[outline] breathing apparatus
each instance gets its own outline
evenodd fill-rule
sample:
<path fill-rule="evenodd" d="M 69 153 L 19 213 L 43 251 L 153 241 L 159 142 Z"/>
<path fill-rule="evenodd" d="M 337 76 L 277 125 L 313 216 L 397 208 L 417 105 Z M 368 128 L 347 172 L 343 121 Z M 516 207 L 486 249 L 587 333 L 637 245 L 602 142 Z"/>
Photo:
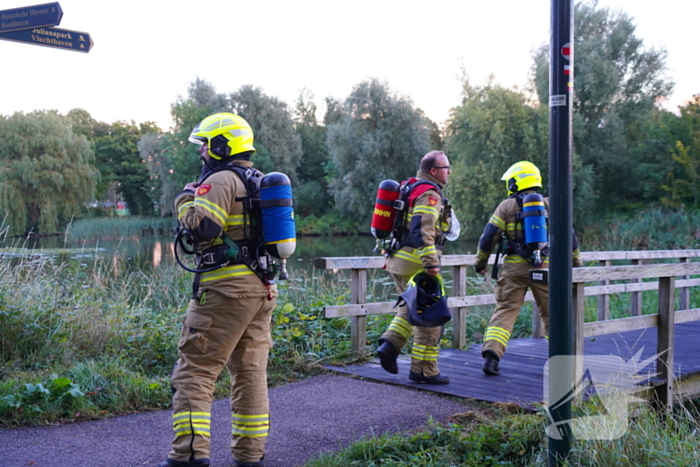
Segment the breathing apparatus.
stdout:
<path fill-rule="evenodd" d="M 260 185 L 260 207 L 262 222 L 262 241 L 268 253 L 275 258 L 279 259 L 280 265 L 279 280 L 287 280 L 286 261 L 294 253 L 296 245 L 295 226 L 291 185 L 290 179 L 285 174 L 277 172 L 273 172 L 262 178 Z"/>
<path fill-rule="evenodd" d="M 547 246 L 547 212 L 545 208 L 544 198 L 538 193 L 530 193 L 523 197 L 522 202 L 522 210 L 516 217 L 523 220 L 523 231 L 526 245 L 533 251 L 533 264 L 538 267 L 542 265 L 541 251 Z"/>
<path fill-rule="evenodd" d="M 186 270 L 198 274 L 208 272 L 234 264 L 244 264 L 256 273 L 266 285 L 273 283 L 278 269 L 272 258 L 279 260 L 279 280 L 287 280 L 286 261 L 295 251 L 296 243 L 291 186 L 291 182 L 285 174 L 273 172 L 265 176 L 256 169 L 233 164 L 231 160 L 248 160 L 255 151 L 253 144 L 253 132 L 248 123 L 240 116 L 228 113 L 219 113 L 206 118 L 192 130 L 189 141 L 200 145 L 200 155 L 203 162 L 200 184 L 213 174 L 225 170 L 234 171 L 246 186 L 247 196 L 235 200 L 242 202 L 244 209 L 244 240 L 233 241 L 224 230 L 215 245 L 199 253 L 196 238 L 184 227 L 178 226 L 175 239 L 175 256 L 178 264 Z M 197 268 L 191 268 L 184 265 L 178 254 L 178 247 L 186 254 L 197 255 Z"/>
<path fill-rule="evenodd" d="M 537 267 L 541 267 L 543 252 L 547 247 L 548 238 L 547 227 L 547 213 L 543 196 L 535 191 L 535 192 L 525 194 L 520 192 L 530 189 L 535 190 L 542 187 L 542 180 L 540 171 L 535 165 L 527 161 L 521 161 L 512 165 L 503 175 L 501 179 L 506 182 L 506 187 L 511 197 L 515 197 L 521 209 L 516 215 L 516 220 L 522 222 L 523 237 L 514 243 L 514 250 Z"/>
<path fill-rule="evenodd" d="M 442 195 L 442 190 L 434 183 L 428 180 L 410 178 L 400 184 L 393 180 L 383 180 L 378 187 L 371 223 L 371 233 L 376 238 L 375 253 L 382 252 L 386 257 L 401 247 L 401 243 L 406 232 L 405 223 L 409 208 L 414 200 L 428 190 L 433 189 L 440 193 L 446 209 L 450 209 L 448 215 L 451 220 L 450 227 L 444 234 L 443 242 L 447 240 L 454 241 L 459 235 L 460 227 L 454 211 Z"/>

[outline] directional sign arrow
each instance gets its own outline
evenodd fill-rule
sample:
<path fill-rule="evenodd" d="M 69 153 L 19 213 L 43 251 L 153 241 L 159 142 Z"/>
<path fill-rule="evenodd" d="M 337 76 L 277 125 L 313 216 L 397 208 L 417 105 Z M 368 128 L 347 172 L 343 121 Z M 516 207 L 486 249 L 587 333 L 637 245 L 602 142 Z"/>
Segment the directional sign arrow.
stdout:
<path fill-rule="evenodd" d="M 55 26 L 60 24 L 63 13 L 58 2 L 55 2 L 12 9 L 0 10 L 0 33 L 36 28 Z"/>
<path fill-rule="evenodd" d="M 37 45 L 88 53 L 93 45 L 93 41 L 88 33 L 63 29 L 47 27 L 48 28 L 36 28 L 27 30 L 23 30 L 0 34 L 0 40 L 4 40 L 27 43 Z"/>

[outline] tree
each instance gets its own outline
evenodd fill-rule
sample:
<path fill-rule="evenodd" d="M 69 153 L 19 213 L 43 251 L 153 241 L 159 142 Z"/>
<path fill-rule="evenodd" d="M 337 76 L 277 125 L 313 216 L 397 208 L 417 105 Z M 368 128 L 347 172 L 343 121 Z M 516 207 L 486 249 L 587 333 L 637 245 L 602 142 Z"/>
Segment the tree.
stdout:
<path fill-rule="evenodd" d="M 206 117 L 216 112 L 224 111 L 226 104 L 225 96 L 216 93 L 212 85 L 198 78 L 188 86 L 186 97 L 178 97 L 171 107 L 174 126 L 170 133 L 162 134 L 143 134 L 137 145 L 141 159 L 145 162 L 158 196 L 161 216 L 173 215 L 174 199 L 187 183 L 197 180 L 201 173 L 201 163 L 196 146 L 188 141 L 193 128 Z"/>
<path fill-rule="evenodd" d="M 171 169 L 168 148 L 171 148 L 173 139 L 170 134 L 159 134 L 152 133 L 143 135 L 137 144 L 138 149 L 141 160 L 145 162 L 152 182 L 155 189 L 154 197 L 158 205 L 158 211 L 162 217 L 168 216 L 172 216 L 174 212 L 173 200 L 182 190 L 182 185 L 174 184 L 173 179 L 174 169 Z"/>
<path fill-rule="evenodd" d="M 293 184 L 297 183 L 297 168 L 300 164 L 302 153 L 300 136 L 295 132 L 292 115 L 287 105 L 276 97 L 266 95 L 261 89 L 248 85 L 244 85 L 236 92 L 230 94 L 228 106 L 230 112 L 239 115 L 248 121 L 254 131 L 256 153 L 254 159 L 257 168 L 266 173 L 272 171 L 282 172 L 289 176 Z"/>
<path fill-rule="evenodd" d="M 386 83 L 372 78 L 357 85 L 340 108 L 333 108 L 341 115 L 334 114 L 331 120 L 338 120 L 328 126 L 328 146 L 333 162 L 330 190 L 334 197 L 336 209 L 343 215 L 347 215 L 356 220 L 369 220 L 378 184 L 385 179 L 403 180 L 415 175 L 421 159 L 430 149 L 430 123 L 419 110 L 415 109 L 411 100 L 392 91 Z"/>
<path fill-rule="evenodd" d="M 74 216 L 80 216 L 87 204 L 93 200 L 99 173 L 93 164 L 94 155 L 86 138 L 73 132 L 70 121 L 54 111 L 37 111 L 26 114 L 17 113 L 6 119 L 0 120 L 0 211 L 5 212 L 10 234 L 19 234 L 34 230 L 46 233 L 55 232 L 61 224 Z"/>
<path fill-rule="evenodd" d="M 682 176 L 679 172 L 680 167 L 672 162 L 675 145 L 679 139 L 688 140 L 684 137 L 683 125 L 681 119 L 671 112 L 655 108 L 641 125 L 641 135 L 632 142 L 632 156 L 636 163 L 628 168 L 628 176 L 636 182 L 626 194 L 626 207 L 633 208 L 661 202 L 665 204 L 663 185 L 669 183 L 669 174 Z M 671 205 L 675 203 L 665 203 Z"/>
<path fill-rule="evenodd" d="M 152 174 L 160 185 L 162 215 L 171 213 L 173 200 L 184 185 L 197 179 L 201 173 L 201 163 L 196 146 L 187 141 L 193 128 L 209 115 L 220 112 L 230 112 L 238 114 L 247 120 L 254 132 L 256 153 L 253 157 L 256 167 L 266 173 L 273 170 L 286 173 L 292 181 L 296 182 L 296 170 L 301 158 L 301 144 L 299 136 L 295 133 L 291 115 L 286 104 L 276 98 L 266 95 L 258 88 L 247 85 L 241 87 L 239 91 L 228 95 L 217 93 L 212 85 L 198 78 L 188 87 L 187 97 L 179 97 L 170 110 L 175 123 L 172 133 L 161 137 L 147 137 L 140 145 L 141 157 L 147 162 Z"/>
<path fill-rule="evenodd" d="M 680 107 L 680 127 L 676 135 L 676 140 L 671 153 L 674 164 L 666 171 L 666 183 L 661 186 L 668 195 L 663 198 L 664 204 L 674 207 L 684 203 L 689 203 L 695 208 L 700 208 L 700 94 L 694 96 L 692 101 Z"/>
<path fill-rule="evenodd" d="M 478 238 L 495 207 L 507 194 L 505 183 L 501 181 L 502 174 L 514 163 L 521 160 L 527 160 L 540 167 L 546 187 L 548 160 L 548 115 L 544 108 L 533 107 L 523 94 L 503 88 L 491 81 L 482 87 L 475 87 L 465 80 L 463 87 L 463 97 L 461 105 L 452 109 L 447 125 L 446 150 L 453 168 L 447 190 L 461 225 L 463 238 Z"/>
<path fill-rule="evenodd" d="M 85 109 L 76 108 L 69 111 L 66 115 L 66 117 L 70 123 L 72 129 L 75 134 L 84 136 L 91 142 L 100 137 L 107 135 L 109 132 L 109 124 L 103 122 L 99 122 L 92 117 Z"/>
<path fill-rule="evenodd" d="M 317 107 L 313 100 L 313 95 L 305 89 L 300 95 L 297 101 L 294 116 L 295 129 L 300 138 L 302 151 L 301 162 L 297 170 L 299 183 L 294 192 L 295 204 L 295 212 L 302 216 L 316 215 L 321 216 L 327 212 L 332 205 L 331 198 L 328 194 L 328 185 L 326 179 L 326 171 L 328 167 L 330 156 L 326 142 L 327 134 L 326 127 L 318 123 L 317 115 Z"/>
<path fill-rule="evenodd" d="M 592 177 L 592 193 L 582 210 L 590 213 L 599 212 L 601 208 L 617 206 L 633 197 L 638 190 L 634 177 L 621 177 L 620 174 L 629 174 L 636 163 L 633 141 L 643 135 L 644 122 L 651 116 L 656 104 L 672 92 L 673 83 L 663 77 L 667 53 L 664 49 L 644 49 L 642 41 L 635 36 L 635 26 L 629 16 L 622 12 L 614 12 L 606 8 L 597 8 L 597 1 L 587 3 L 576 3 L 574 17 L 574 94 L 573 109 L 576 117 L 574 121 L 574 151 L 580 158 L 587 175 Z M 548 103 L 549 71 L 549 46 L 543 46 L 535 53 L 533 70 L 535 86 L 541 103 Z M 582 174 L 574 173 L 575 179 L 580 179 Z"/>
<path fill-rule="evenodd" d="M 103 180 L 117 192 L 121 194 L 128 207 L 131 214 L 148 216 L 153 215 L 153 204 L 155 196 L 155 188 L 150 178 L 148 166 L 141 158 L 138 147 L 139 140 L 146 134 L 159 134 L 161 130 L 152 123 L 143 123 L 138 126 L 132 121 L 131 123 L 117 122 L 110 125 L 108 134 L 95 139 L 95 158 L 98 164 Z"/>
<path fill-rule="evenodd" d="M 194 127 L 200 123 L 206 117 L 217 112 L 223 112 L 226 106 L 225 98 L 217 93 L 212 85 L 205 81 L 198 78 L 189 85 L 186 98 L 179 97 L 171 107 L 171 114 L 175 123 L 171 139 L 161 140 L 167 151 L 168 165 L 172 170 L 169 182 L 177 186 L 178 190 L 188 183 L 197 179 L 201 172 L 201 164 L 196 145 L 190 143 L 188 139 Z"/>

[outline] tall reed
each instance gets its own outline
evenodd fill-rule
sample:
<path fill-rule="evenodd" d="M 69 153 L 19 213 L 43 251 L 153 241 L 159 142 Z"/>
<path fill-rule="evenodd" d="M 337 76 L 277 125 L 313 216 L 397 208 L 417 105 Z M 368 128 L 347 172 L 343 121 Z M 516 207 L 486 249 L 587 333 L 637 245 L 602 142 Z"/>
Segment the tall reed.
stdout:
<path fill-rule="evenodd" d="M 103 218 L 81 219 L 70 223 L 67 227 L 65 233 L 66 238 L 71 241 L 86 240 L 94 240 L 98 239 L 105 240 L 155 235 L 171 235 L 176 223 L 172 218 L 114 217 L 116 218 Z"/>
<path fill-rule="evenodd" d="M 664 208 L 652 207 L 646 210 L 623 214 L 617 213 L 611 215 L 597 224 L 587 226 L 584 232 L 582 240 L 582 249 L 586 251 L 608 251 L 646 249 L 691 249 L 700 247 L 700 211 L 680 209 L 674 210 Z"/>

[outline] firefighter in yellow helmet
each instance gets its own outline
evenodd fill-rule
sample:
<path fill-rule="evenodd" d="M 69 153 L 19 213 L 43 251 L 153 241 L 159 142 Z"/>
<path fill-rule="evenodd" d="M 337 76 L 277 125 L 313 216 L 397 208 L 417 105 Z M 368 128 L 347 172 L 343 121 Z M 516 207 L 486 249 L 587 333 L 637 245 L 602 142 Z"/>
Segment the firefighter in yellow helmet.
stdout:
<path fill-rule="evenodd" d="M 448 158 L 443 151 L 431 151 L 425 155 L 421 161 L 417 177 L 407 181 L 411 188 L 408 200 L 408 214 L 405 220 L 398 250 L 392 252 L 387 260 L 386 269 L 391 274 L 399 294 L 404 292 L 410 279 L 421 271 L 430 276 L 438 276 L 440 272 L 440 259 L 443 246 L 451 226 L 451 208 L 442 192 L 451 172 Z M 403 346 L 414 335 L 409 376 L 409 380 L 419 383 L 432 384 L 449 384 L 449 377 L 440 373 L 438 366 L 439 344 L 443 328 L 437 327 L 411 326 L 408 307 L 403 305 L 379 340 L 378 356 L 382 367 L 387 371 L 394 374 L 398 373 L 397 358 Z"/>
<path fill-rule="evenodd" d="M 251 156 L 255 153 L 252 128 L 242 117 L 230 113 L 219 113 L 207 117 L 193 129 L 189 141 L 197 145 L 203 164 L 202 178 L 198 182 L 188 183 L 175 201 L 178 220 L 182 228 L 187 229 L 196 245 L 195 259 L 200 271 L 195 276 L 192 296 L 184 319 L 178 347 L 179 358 L 172 375 L 174 437 L 168 457 L 158 467 L 201 467 L 210 465 L 211 408 L 215 383 L 224 366 L 228 368 L 232 382 L 230 399 L 232 427 L 231 450 L 236 466 L 261 466 L 270 423 L 267 384 L 267 361 L 272 342 L 270 325 L 277 294 L 276 286 L 243 260 L 230 260 L 216 269 L 211 268 L 226 241 L 233 240 L 242 251 L 256 246 L 246 239 L 247 217 L 242 199 L 247 196 L 246 185 L 236 170 L 262 175 L 252 167 Z"/>
<path fill-rule="evenodd" d="M 497 280 L 495 295 L 497 303 L 485 333 L 482 354 L 484 361 L 483 372 L 490 376 L 500 374 L 500 361 L 504 354 L 515 322 L 523 303 L 528 288 L 532 290 L 545 331 L 548 336 L 548 285 L 531 281 L 529 275 L 531 268 L 548 268 L 548 247 L 546 246 L 537 254 L 541 254 L 541 264 L 537 264 L 536 253 L 526 243 L 523 228 L 523 199 L 533 193 L 537 193 L 542 186 L 542 179 L 539 169 L 529 161 L 521 161 L 512 165 L 503 175 L 509 197 L 500 203 L 488 222 L 478 242 L 477 258 L 474 264 L 477 273 L 485 276 L 489 256 L 504 234 L 505 248 L 505 256 L 501 273 Z M 582 266 L 577 238 L 573 233 L 573 266 Z M 545 211 L 549 209 L 548 198 L 543 198 Z"/>

